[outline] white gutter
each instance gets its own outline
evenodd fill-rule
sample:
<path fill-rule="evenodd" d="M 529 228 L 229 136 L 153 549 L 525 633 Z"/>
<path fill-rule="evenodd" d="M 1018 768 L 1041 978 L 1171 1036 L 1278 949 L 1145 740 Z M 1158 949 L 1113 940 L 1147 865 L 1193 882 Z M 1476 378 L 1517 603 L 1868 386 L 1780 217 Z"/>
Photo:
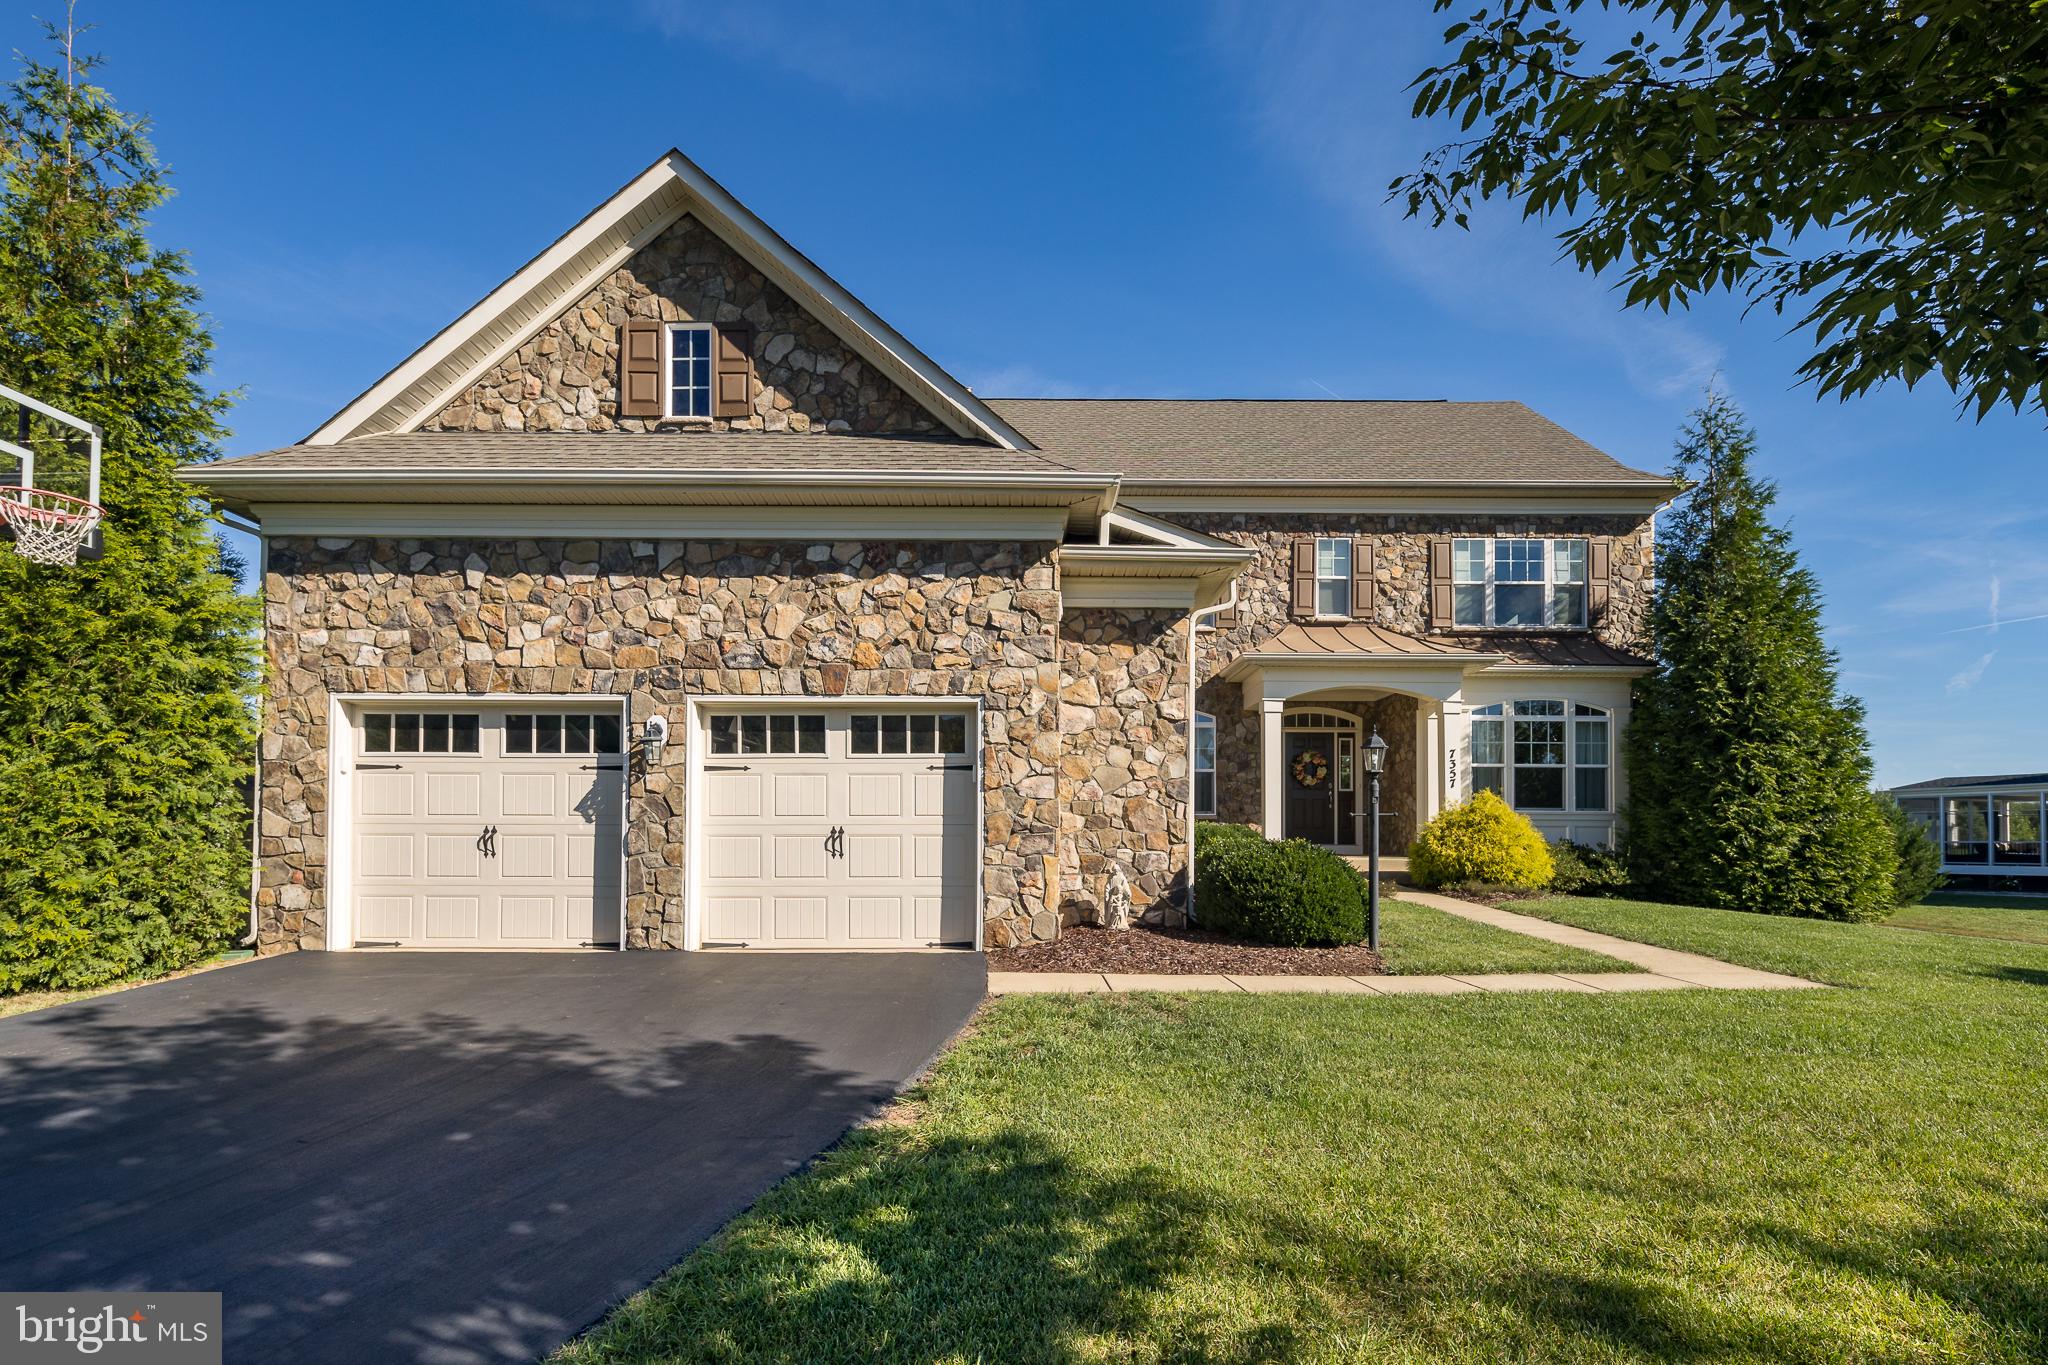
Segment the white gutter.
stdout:
<path fill-rule="evenodd" d="M 1187 885 L 1185 916 L 1190 923 L 1195 923 L 1195 828 L 1198 820 L 1194 795 L 1194 753 L 1198 708 L 1196 703 L 1197 629 L 1200 618 L 1221 613 L 1237 606 L 1239 598 L 1239 585 L 1233 578 L 1226 598 L 1208 607 L 1195 609 L 1188 618 L 1189 640 L 1187 740 L 1186 745 L 1189 792 L 1187 827 Z"/>
<path fill-rule="evenodd" d="M 237 947 L 256 947 L 259 933 L 259 910 L 258 901 L 261 873 L 260 843 L 263 808 L 263 791 L 261 778 L 263 739 L 263 708 L 267 706 L 267 700 L 259 703 L 259 729 L 252 762 L 250 862 L 251 880 L 249 896 L 248 931 Z M 267 576 L 268 541 L 261 534 L 260 527 L 255 527 L 259 545 L 257 592 L 259 603 L 263 603 Z M 267 636 L 267 607 L 263 630 Z"/>

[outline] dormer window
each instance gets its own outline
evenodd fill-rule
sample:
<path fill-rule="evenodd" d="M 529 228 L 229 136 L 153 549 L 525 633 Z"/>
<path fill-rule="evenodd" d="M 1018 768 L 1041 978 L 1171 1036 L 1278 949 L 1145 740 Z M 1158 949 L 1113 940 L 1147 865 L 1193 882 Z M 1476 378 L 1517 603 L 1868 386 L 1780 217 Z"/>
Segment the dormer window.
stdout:
<path fill-rule="evenodd" d="M 669 347 L 667 416 L 674 418 L 708 418 L 713 416 L 713 329 L 707 325 L 681 324 L 668 328 Z"/>

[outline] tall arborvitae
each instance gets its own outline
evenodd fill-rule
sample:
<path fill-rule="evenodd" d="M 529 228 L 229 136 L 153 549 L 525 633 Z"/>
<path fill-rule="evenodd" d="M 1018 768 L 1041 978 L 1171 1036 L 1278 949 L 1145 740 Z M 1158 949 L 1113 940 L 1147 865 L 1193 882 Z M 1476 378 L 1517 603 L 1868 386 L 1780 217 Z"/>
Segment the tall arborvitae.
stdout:
<path fill-rule="evenodd" d="M 255 739 L 251 702 L 259 672 L 257 603 L 239 592 L 205 515 L 171 476 L 178 464 L 218 455 L 225 403 L 202 382 L 212 347 L 182 255 L 152 247 L 145 219 L 170 193 L 141 119 L 122 112 L 88 79 L 95 62 L 74 52 L 75 28 L 51 29 L 59 56 L 51 65 L 27 59 L 0 106 L 0 381 L 103 427 L 104 558 L 65 568 L 32 564 L 0 548 L 0 991 L 82 986 L 184 966 L 231 941 L 246 913 L 249 864 L 245 794 Z"/>
<path fill-rule="evenodd" d="M 1693 415 L 1679 443 L 1677 474 L 1693 483 L 1661 538 L 1651 619 L 1659 661 L 1656 672 L 1639 683 L 1627 739 L 1630 791 L 1627 813 L 1629 862 L 1636 882 L 1661 899 L 1752 911 L 1847 919 L 1869 918 L 1890 911 L 1893 855 L 1890 831 L 1872 796 L 1862 706 L 1838 692 L 1836 658 L 1823 642 L 1817 582 L 1799 563 L 1787 532 L 1767 520 L 1776 491 L 1750 474 L 1755 436 L 1731 402 L 1717 394 Z"/>

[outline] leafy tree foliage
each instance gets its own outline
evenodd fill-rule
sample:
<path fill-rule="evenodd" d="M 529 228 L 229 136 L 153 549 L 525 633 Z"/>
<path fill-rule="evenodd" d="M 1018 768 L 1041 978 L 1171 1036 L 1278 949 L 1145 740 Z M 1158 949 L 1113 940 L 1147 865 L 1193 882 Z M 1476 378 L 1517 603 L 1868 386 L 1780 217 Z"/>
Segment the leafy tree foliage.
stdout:
<path fill-rule="evenodd" d="M 1392 186 L 1411 214 L 1463 225 L 1474 200 L 1503 195 L 1520 201 L 1525 218 L 1568 218 L 1559 240 L 1581 269 L 1621 271 L 1627 304 L 1669 307 L 1715 289 L 1737 290 L 1812 329 L 1817 349 L 1800 371 L 1822 394 L 1857 395 L 1883 382 L 1937 374 L 1982 415 L 2001 402 L 2048 411 L 2048 254 L 2042 251 L 2039 207 L 2048 170 L 2048 5 L 2032 0 L 1492 0 L 1445 32 L 1457 55 L 1417 77 L 1416 114 L 1453 119 L 1470 137 L 1439 148 Z"/>
<path fill-rule="evenodd" d="M 183 966 L 227 943 L 245 916 L 249 859 L 244 794 L 255 734 L 250 705 L 257 675 L 255 602 L 240 595 L 205 518 L 171 477 L 177 464 L 217 456 L 225 401 L 202 384 L 211 348 L 182 256 L 150 246 L 144 220 L 169 194 L 141 119 L 124 113 L 88 77 L 94 62 L 73 55 L 74 30 L 51 30 L 62 54 L 55 64 L 27 60 L 0 105 L 0 379 L 103 427 L 104 558 L 69 568 L 36 565 L 0 550 L 0 993 L 35 987 L 79 987 Z"/>
<path fill-rule="evenodd" d="M 1660 547 L 1650 622 L 1659 657 L 1656 671 L 1638 683 L 1626 741 L 1631 785 L 1626 818 L 1631 879 L 1655 898 L 1752 911 L 1841 919 L 1869 919 L 1893 909 L 1892 834 L 1872 794 L 1861 703 L 1838 693 L 1835 655 L 1823 644 L 1818 589 L 1784 532 L 1766 519 L 1776 491 L 1750 475 L 1755 436 L 1726 397 L 1711 396 L 1682 433 L 1676 474 L 1695 483 L 1673 515 Z"/>
<path fill-rule="evenodd" d="M 1945 881 L 1940 870 L 1941 850 L 1926 827 L 1906 813 L 1897 800 L 1887 793 L 1880 793 L 1877 800 L 1892 832 L 1895 856 L 1894 879 L 1894 898 L 1897 906 L 1917 905 Z"/>

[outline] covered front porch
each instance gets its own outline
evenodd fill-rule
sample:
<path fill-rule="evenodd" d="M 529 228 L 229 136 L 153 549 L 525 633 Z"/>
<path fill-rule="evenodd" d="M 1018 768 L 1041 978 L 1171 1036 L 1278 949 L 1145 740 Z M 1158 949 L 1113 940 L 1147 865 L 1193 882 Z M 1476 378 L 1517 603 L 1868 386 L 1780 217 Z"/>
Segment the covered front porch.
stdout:
<path fill-rule="evenodd" d="M 1197 701 L 1217 726 L 1214 817 L 1256 825 L 1270 837 L 1303 838 L 1353 856 L 1369 847 L 1364 744 L 1376 732 L 1388 747 L 1380 794 L 1380 846 L 1386 855 L 1403 855 L 1423 822 L 1482 787 L 1498 791 L 1549 838 L 1610 846 L 1626 788 L 1619 742 L 1628 720 L 1630 683 L 1645 665 L 1595 642 L 1474 642 L 1422 639 L 1372 627 L 1291 626 L 1260 649 L 1240 656 L 1202 688 Z"/>

